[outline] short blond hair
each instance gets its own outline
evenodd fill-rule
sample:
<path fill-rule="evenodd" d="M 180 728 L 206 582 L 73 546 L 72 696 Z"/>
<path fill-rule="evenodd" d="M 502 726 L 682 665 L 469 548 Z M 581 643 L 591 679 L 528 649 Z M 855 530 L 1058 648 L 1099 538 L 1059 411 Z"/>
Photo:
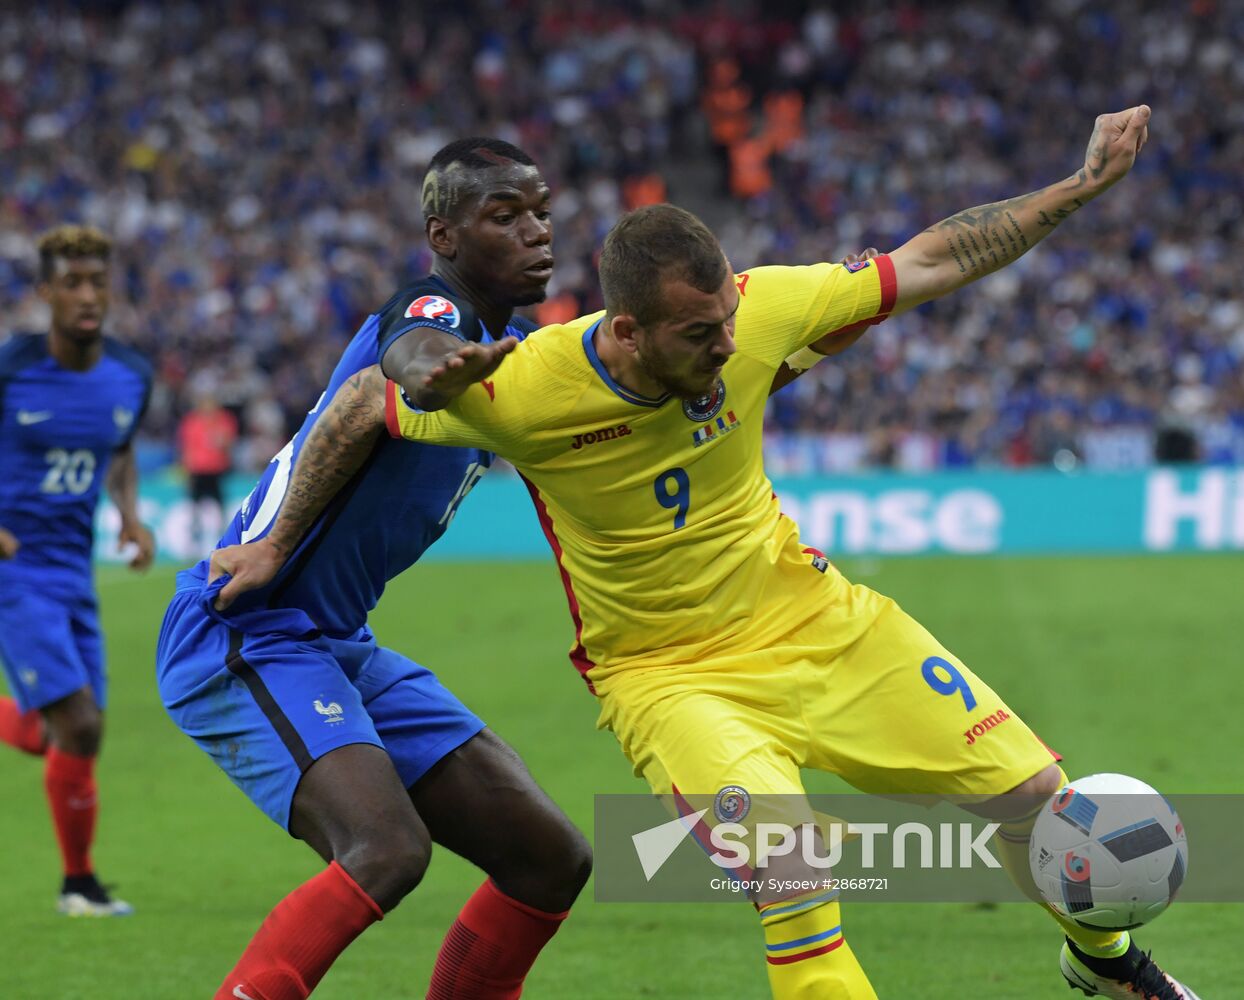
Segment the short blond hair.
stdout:
<path fill-rule="evenodd" d="M 72 260 L 87 258 L 98 258 L 108 262 L 113 244 L 107 235 L 94 227 L 74 224 L 62 224 L 40 235 L 37 245 L 40 259 L 40 281 L 49 281 L 54 274 L 55 260 L 61 258 Z"/>

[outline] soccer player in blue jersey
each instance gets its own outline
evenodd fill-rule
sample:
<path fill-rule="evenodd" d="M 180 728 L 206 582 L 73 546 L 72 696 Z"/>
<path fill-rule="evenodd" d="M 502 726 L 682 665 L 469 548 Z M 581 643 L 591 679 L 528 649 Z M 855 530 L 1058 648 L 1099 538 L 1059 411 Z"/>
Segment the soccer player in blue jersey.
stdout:
<path fill-rule="evenodd" d="M 395 906 L 422 879 L 434 841 L 477 864 L 489 877 L 461 911 L 438 956 L 429 995 L 438 998 L 517 998 L 528 969 L 565 916 L 591 870 L 589 844 L 536 784 L 516 755 L 423 667 L 376 642 L 366 622 L 387 581 L 414 563 L 445 530 L 462 500 L 493 460 L 486 451 L 419 446 L 382 436 L 384 394 L 353 397 L 361 373 L 383 362 L 417 373 L 425 354 L 438 363 L 425 402 L 486 376 L 530 326 L 511 317 L 513 307 L 542 300 L 552 267 L 549 189 L 529 156 L 498 139 L 468 139 L 452 143 L 432 159 L 423 189 L 427 234 L 436 258 L 432 273 L 405 286 L 365 322 L 345 351 L 322 397 L 292 441 L 276 456 L 232 522 L 213 556 L 181 574 L 160 635 L 157 657 L 160 694 L 172 717 L 270 818 L 316 850 L 329 866 L 277 903 L 215 995 L 218 999 L 287 1000 L 306 997 L 353 938 Z M 292 482 L 294 473 L 321 486 L 329 504 Z M 262 586 L 252 587 L 256 565 L 270 568 Z M 458 349 L 450 364 L 440 365 L 448 343 Z M 354 399 L 329 411 L 327 401 Z"/>
<path fill-rule="evenodd" d="M 153 372 L 142 356 L 102 333 L 109 302 L 110 240 L 95 229 L 65 224 L 40 238 L 40 295 L 51 308 L 49 333 L 12 335 L 0 348 L 0 621 L 0 657 L 13 697 L 0 698 L 0 740 L 45 759 L 45 787 L 65 871 L 57 909 L 71 916 L 111 916 L 131 913 L 129 904 L 111 897 L 95 876 L 91 856 L 97 810 L 95 762 L 100 747 L 106 691 L 104 653 L 91 572 L 93 520 L 102 485 L 121 514 L 120 543 L 137 546 L 130 566 L 144 569 L 152 559 L 155 543 L 137 514 L 137 473 L 131 441 L 149 399 Z"/>

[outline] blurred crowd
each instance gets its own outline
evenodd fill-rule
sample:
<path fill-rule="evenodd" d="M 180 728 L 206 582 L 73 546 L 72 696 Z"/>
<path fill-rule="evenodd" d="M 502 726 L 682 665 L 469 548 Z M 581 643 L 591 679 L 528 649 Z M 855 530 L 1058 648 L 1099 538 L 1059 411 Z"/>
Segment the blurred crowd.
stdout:
<path fill-rule="evenodd" d="M 599 307 L 593 253 L 613 220 L 628 207 L 672 197 L 707 216 L 737 266 L 832 259 L 870 245 L 887 250 L 951 212 L 1046 185 L 1078 167 L 1095 114 L 1145 101 L 1154 106 L 1152 138 L 1131 178 L 1018 264 L 964 292 L 884 324 L 840 358 L 820 365 L 773 401 L 769 457 L 774 471 L 839 471 L 868 465 L 918 469 L 973 465 L 1142 466 L 1157 459 L 1244 462 L 1244 311 L 1232 254 L 1244 204 L 1244 0 L 1149 4 L 1110 2 L 818 5 L 772 0 L 608 2 L 474 0 L 416 5 L 338 0 L 199 3 L 175 2 L 34 6 L 0 24 L 0 304 L 6 329 L 36 329 L 45 321 L 33 293 L 35 234 L 60 220 L 91 221 L 117 240 L 113 328 L 152 357 L 160 379 L 144 431 L 148 445 L 172 449 L 179 420 L 218 401 L 237 420 L 237 463 L 261 467 L 314 402 L 345 341 L 403 278 L 428 269 L 418 195 L 423 166 L 440 145 L 463 134 L 495 134 L 529 149 L 555 189 L 557 273 L 536 320 L 549 323 Z"/>

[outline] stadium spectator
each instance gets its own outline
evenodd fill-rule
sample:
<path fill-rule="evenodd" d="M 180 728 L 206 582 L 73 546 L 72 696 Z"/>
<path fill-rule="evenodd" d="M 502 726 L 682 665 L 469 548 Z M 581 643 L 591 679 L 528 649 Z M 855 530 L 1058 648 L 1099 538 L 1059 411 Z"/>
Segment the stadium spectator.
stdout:
<path fill-rule="evenodd" d="M 712 221 L 735 265 L 836 257 L 868 245 L 892 248 L 934 220 L 937 205 L 988 203 L 1018 168 L 1034 183 L 1072 155 L 1075 138 L 1044 135 L 1039 123 L 1097 106 L 1136 103 L 1161 90 L 1159 146 L 1135 180 L 1136 197 L 1105 210 L 1103 219 L 968 294 L 896 320 L 791 388 L 770 412 L 776 462 L 825 471 L 889 456 L 897 468 L 1036 463 L 1047 412 L 1064 409 L 1085 465 L 1137 466 L 1153 462 L 1158 434 L 1178 415 L 1187 453 L 1220 462 L 1244 455 L 1244 305 L 1236 289 L 1233 242 L 1244 211 L 1244 139 L 1232 125 L 1244 34 L 1244 0 L 1194 5 L 1061 2 L 1058 16 L 1031 5 L 827 4 L 739 0 L 728 5 L 596 3 L 499 4 L 464 0 L 430 20 L 393 19 L 392 3 L 273 0 L 245 7 L 178 2 L 34 7 L 0 35 L 0 304 L 12 329 L 37 329 L 43 321 L 28 267 L 34 233 L 66 216 L 101 225 L 117 235 L 117 326 L 154 360 L 161 377 L 143 433 L 168 446 L 206 370 L 222 403 L 239 413 L 246 462 L 263 464 L 271 427 L 252 425 L 247 399 L 268 396 L 284 411 L 278 446 L 313 403 L 341 347 L 370 306 L 399 276 L 426 271 L 430 257 L 405 237 L 420 227 L 417 179 L 431 154 L 451 137 L 486 130 L 530 148 L 559 192 L 559 263 L 549 300 L 576 314 L 596 308 L 594 250 L 619 212 L 664 193 Z M 732 144 L 755 142 L 741 199 L 710 191 L 715 173 L 728 185 Z M 872 437 L 879 426 L 893 446 L 876 451 Z M 1194 374 L 1179 375 L 1184 356 L 1200 362 Z"/>
<path fill-rule="evenodd" d="M 196 399 L 195 408 L 183 417 L 178 428 L 178 439 L 181 464 L 188 477 L 188 490 L 193 509 L 193 535 L 196 546 L 210 546 L 222 527 L 224 508 L 223 479 L 233 466 L 232 451 L 238 437 L 238 420 L 232 413 L 222 407 L 212 394 L 203 391 Z"/>

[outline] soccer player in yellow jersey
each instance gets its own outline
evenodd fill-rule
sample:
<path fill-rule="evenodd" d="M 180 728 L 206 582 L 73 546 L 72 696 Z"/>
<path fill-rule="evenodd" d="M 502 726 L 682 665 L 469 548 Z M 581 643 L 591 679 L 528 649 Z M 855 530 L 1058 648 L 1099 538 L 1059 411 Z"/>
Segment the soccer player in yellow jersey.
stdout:
<path fill-rule="evenodd" d="M 534 333 L 485 378 L 495 361 L 472 345 L 445 344 L 441 363 L 429 343 L 417 356 L 387 357 L 386 422 L 394 435 L 430 442 L 487 448 L 513 461 L 528 483 L 566 587 L 576 634 L 571 658 L 601 702 L 601 720 L 658 794 L 690 798 L 740 788 L 750 795 L 801 794 L 800 767 L 832 771 L 866 792 L 925 793 L 974 802 L 972 810 L 1003 822 L 997 852 L 1020 887 L 1037 899 L 1027 867 L 1027 842 L 1034 815 L 1014 815 L 1013 794 L 1048 797 L 1066 781 L 1055 759 L 1000 697 L 891 600 L 844 579 L 823 556 L 800 543 L 796 524 L 783 516 L 762 467 L 761 436 L 764 402 L 784 361 L 796 372 L 835 346 L 833 332 L 885 317 L 958 288 L 1017 259 L 1072 213 L 1127 174 L 1147 134 L 1149 109 L 1143 106 L 1097 119 L 1083 167 L 1066 180 L 1034 193 L 958 213 L 887 255 L 845 266 L 765 267 L 734 275 L 712 235 L 695 217 L 666 205 L 642 209 L 624 218 L 607 237 L 600 265 L 606 312 Z M 843 936 L 836 893 L 786 897 L 758 894 L 771 987 L 776 997 L 869 998 L 876 995 Z M 1063 975 L 1087 994 L 1125 1000 L 1197 1000 L 1138 951 L 1126 933 L 1090 932 L 1053 915 L 1068 935 L 1060 959 Z M 382 381 L 374 370 L 351 392 L 368 393 Z M 330 407 L 354 405 L 339 393 Z"/>
<path fill-rule="evenodd" d="M 1019 258 L 1066 217 L 1127 174 L 1147 134 L 1147 106 L 1098 118 L 1083 167 L 1069 179 L 1032 194 L 964 211 L 923 232 L 892 253 L 849 266 L 761 267 L 735 276 L 712 234 L 690 214 L 666 205 L 641 209 L 620 220 L 605 241 L 600 267 L 606 312 L 542 330 L 517 346 L 496 372 L 433 413 L 409 402 L 430 381 L 390 383 L 386 415 L 391 433 L 428 442 L 489 448 L 514 463 L 527 482 L 562 573 L 576 630 L 571 659 L 601 701 L 600 723 L 613 731 L 632 764 L 659 794 L 708 795 L 736 785 L 751 794 L 802 793 L 800 767 L 833 771 L 864 791 L 977 798 L 974 810 L 1001 820 L 1006 866 L 1031 896 L 1026 854 L 1032 816 L 1005 815 L 1011 800 L 986 801 L 1008 792 L 1049 796 L 1066 781 L 1055 759 L 1003 700 L 894 602 L 845 578 L 800 540 L 797 526 L 782 514 L 762 465 L 762 416 L 775 373 L 788 356 L 794 369 L 806 365 L 799 351 L 833 331 L 898 312 L 954 290 Z M 835 893 L 776 899 L 757 896 L 774 996 L 867 998 L 875 995 L 843 937 Z M 1125 934 L 1092 932 L 1060 919 L 1068 937 L 1060 963 L 1068 982 L 1093 996 L 1194 1000 L 1194 995 L 1142 955 Z M 992 717 L 986 736 L 968 742 L 962 734 Z"/>

